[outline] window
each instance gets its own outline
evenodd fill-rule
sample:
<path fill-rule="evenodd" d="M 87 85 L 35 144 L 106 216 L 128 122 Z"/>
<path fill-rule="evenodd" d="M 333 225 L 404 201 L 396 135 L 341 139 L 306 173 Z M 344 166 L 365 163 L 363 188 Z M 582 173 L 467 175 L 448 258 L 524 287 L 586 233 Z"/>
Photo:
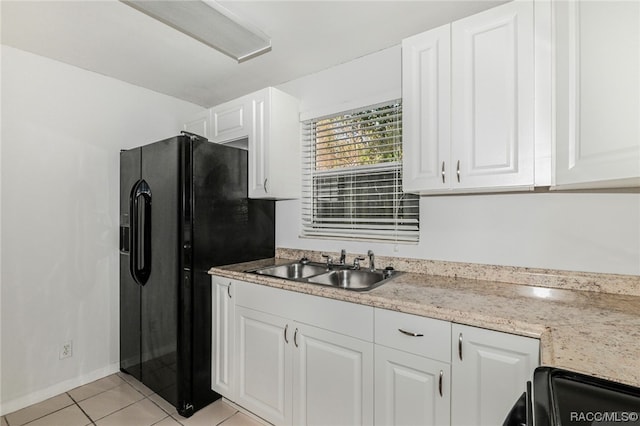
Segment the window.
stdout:
<path fill-rule="evenodd" d="M 402 193 L 402 108 L 400 100 L 340 114 L 307 121 L 303 123 L 302 235 L 309 237 L 330 237 L 344 239 L 360 239 L 402 242 L 417 242 L 419 233 L 418 195 Z"/>

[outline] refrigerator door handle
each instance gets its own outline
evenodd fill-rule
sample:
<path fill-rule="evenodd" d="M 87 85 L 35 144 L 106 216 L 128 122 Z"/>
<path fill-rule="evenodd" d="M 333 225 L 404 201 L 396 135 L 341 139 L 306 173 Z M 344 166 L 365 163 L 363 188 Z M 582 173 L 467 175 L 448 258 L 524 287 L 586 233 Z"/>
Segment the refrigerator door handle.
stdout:
<path fill-rule="evenodd" d="M 131 197 L 131 222 L 132 247 L 130 259 L 130 267 L 131 273 L 134 279 L 138 284 L 143 285 L 148 281 L 151 270 L 151 203 L 152 199 L 151 194 L 151 190 L 146 181 L 140 180 L 133 186 Z"/>

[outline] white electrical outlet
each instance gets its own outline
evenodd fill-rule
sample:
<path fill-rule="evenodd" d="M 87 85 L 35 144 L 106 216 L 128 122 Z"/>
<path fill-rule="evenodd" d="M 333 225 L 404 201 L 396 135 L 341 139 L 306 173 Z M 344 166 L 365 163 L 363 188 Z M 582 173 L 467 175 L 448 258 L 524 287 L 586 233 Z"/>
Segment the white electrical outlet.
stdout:
<path fill-rule="evenodd" d="M 62 359 L 66 358 L 71 357 L 73 353 L 72 342 L 73 341 L 69 341 L 62 344 L 60 351 L 59 358 Z"/>

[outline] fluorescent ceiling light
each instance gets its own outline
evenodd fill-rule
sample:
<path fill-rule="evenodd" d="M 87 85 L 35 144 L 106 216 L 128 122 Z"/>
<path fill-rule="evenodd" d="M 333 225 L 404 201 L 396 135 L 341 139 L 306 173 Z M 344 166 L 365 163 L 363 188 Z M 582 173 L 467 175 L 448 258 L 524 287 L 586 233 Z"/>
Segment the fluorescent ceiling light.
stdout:
<path fill-rule="evenodd" d="M 152 0 L 120 0 L 124 3 L 156 19 L 241 62 L 271 50 L 271 42 L 270 38 L 258 30 L 240 21 L 237 17 L 214 1 L 210 0 L 180 0 L 176 1 Z"/>

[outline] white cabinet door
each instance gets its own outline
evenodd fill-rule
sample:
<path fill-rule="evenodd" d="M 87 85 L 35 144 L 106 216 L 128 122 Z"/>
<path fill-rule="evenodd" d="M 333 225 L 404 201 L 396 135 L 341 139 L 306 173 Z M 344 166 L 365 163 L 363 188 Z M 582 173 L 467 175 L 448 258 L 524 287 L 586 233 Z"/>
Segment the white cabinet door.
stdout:
<path fill-rule="evenodd" d="M 209 139 L 210 137 L 210 123 L 209 110 L 205 110 L 201 112 L 190 121 L 183 125 L 183 130 L 192 133 L 202 136 Z"/>
<path fill-rule="evenodd" d="M 450 403 L 451 387 L 450 364 L 379 345 L 375 345 L 375 387 L 376 391 L 375 402 L 375 423 L 380 426 L 403 425 L 413 425 L 432 426 L 448 425 L 450 421 Z"/>
<path fill-rule="evenodd" d="M 525 390 L 527 380 L 531 380 L 533 370 L 539 365 L 539 340 L 467 326 L 452 324 L 452 389 L 451 424 L 463 426 L 474 425 L 480 426 L 502 424 L 512 406 Z"/>
<path fill-rule="evenodd" d="M 212 389 L 231 400 L 235 400 L 234 371 L 234 306 L 232 294 L 233 281 L 222 277 L 212 276 L 212 365 L 211 369 L 212 377 Z"/>
<path fill-rule="evenodd" d="M 248 180 L 249 198 L 285 199 L 299 198 L 301 190 L 300 139 L 299 107 L 297 99 L 272 87 L 264 89 L 211 108 L 203 112 L 184 126 L 185 130 L 207 137 L 212 142 L 238 147 L 248 150 L 249 161 Z"/>
<path fill-rule="evenodd" d="M 516 0 L 410 38 L 403 40 L 403 189 L 408 192 L 435 193 L 445 190 L 464 192 L 483 190 L 530 189 L 534 186 L 535 154 L 534 13 L 533 2 L 529 0 Z"/>
<path fill-rule="evenodd" d="M 293 404 L 295 425 L 373 425 L 373 343 L 303 324 L 297 324 L 293 339 L 294 347 L 294 397 Z"/>
<path fill-rule="evenodd" d="M 270 139 L 268 126 L 270 121 L 271 113 L 269 105 L 269 92 L 264 90 L 251 95 L 251 109 L 253 118 L 249 148 L 249 193 L 251 198 L 263 198 L 268 196 L 269 184 L 274 185 L 269 180 L 270 173 L 269 154 L 269 145 Z"/>
<path fill-rule="evenodd" d="M 567 188 L 589 188 L 625 186 L 640 186 L 640 3 L 636 1 L 554 1 L 556 48 L 556 186 Z"/>
<path fill-rule="evenodd" d="M 300 128 L 298 108 L 298 101 L 289 95 L 271 87 L 249 95 L 252 118 L 252 123 L 249 138 L 249 198 L 298 198 L 300 193 L 300 177 L 301 173 L 300 156 Z"/>
<path fill-rule="evenodd" d="M 283 425 L 292 425 L 292 409 L 291 405 L 292 395 L 292 356 L 290 340 L 294 336 L 291 327 L 291 321 L 284 318 L 242 307 L 236 306 L 236 345 L 238 389 L 236 402 L 243 407 L 274 424 Z"/>
<path fill-rule="evenodd" d="M 210 114 L 211 130 L 209 140 L 218 143 L 226 143 L 248 137 L 250 131 L 252 118 L 250 109 L 251 105 L 248 98 L 244 97 L 216 106 L 210 109 Z"/>
<path fill-rule="evenodd" d="M 450 26 L 449 24 L 403 40 L 402 45 L 403 134 L 403 191 L 408 192 L 447 189 L 451 187 L 450 140 Z"/>
<path fill-rule="evenodd" d="M 465 188 L 534 186 L 534 51 L 533 2 L 516 0 L 452 23 L 452 124 L 451 129 L 452 147 L 453 187 Z"/>

